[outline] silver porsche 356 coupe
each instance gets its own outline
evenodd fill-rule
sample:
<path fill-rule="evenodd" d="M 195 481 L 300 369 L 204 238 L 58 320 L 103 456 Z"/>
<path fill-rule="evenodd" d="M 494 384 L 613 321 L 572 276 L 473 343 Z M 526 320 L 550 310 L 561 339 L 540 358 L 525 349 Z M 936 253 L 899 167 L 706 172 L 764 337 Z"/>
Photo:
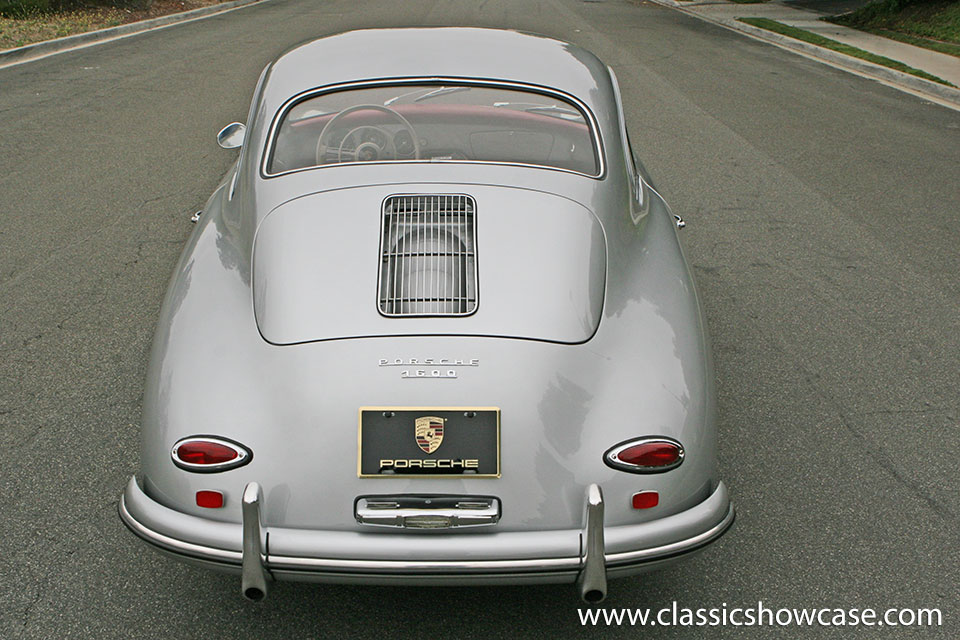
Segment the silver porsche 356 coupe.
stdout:
<path fill-rule="evenodd" d="M 140 539 L 184 560 L 241 574 L 243 595 L 259 600 L 276 579 L 395 584 L 574 582 L 587 602 L 603 600 L 608 579 L 662 566 L 714 542 L 731 526 L 735 513 L 717 469 L 712 368 L 693 280 L 678 243 L 679 218 L 672 215 L 630 149 L 615 74 L 589 51 L 549 38 L 498 30 L 441 28 L 356 31 L 312 41 L 286 52 L 262 72 L 246 123 L 228 125 L 218 137 L 221 146 L 239 149 L 239 158 L 200 213 L 164 301 L 145 384 L 141 472 L 127 484 L 118 508 L 123 521 Z"/>

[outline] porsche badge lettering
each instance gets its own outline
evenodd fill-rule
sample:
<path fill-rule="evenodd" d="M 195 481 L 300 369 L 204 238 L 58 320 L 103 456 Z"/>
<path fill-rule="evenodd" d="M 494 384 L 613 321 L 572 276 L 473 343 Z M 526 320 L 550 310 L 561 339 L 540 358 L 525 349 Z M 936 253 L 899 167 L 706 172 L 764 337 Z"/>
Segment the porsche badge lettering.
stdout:
<path fill-rule="evenodd" d="M 453 470 L 472 469 L 479 469 L 479 459 L 396 459 L 379 459 L 380 470 L 397 469 L 449 469 Z"/>
<path fill-rule="evenodd" d="M 445 370 L 437 369 L 413 369 L 409 370 L 403 370 L 401 373 L 401 378 L 407 379 L 424 378 L 457 378 L 457 373 L 455 369 L 449 369 Z"/>
<path fill-rule="evenodd" d="M 442 443 L 444 426 L 446 419 L 434 416 L 419 417 L 415 421 L 415 436 L 417 444 L 421 450 L 430 455 L 439 448 Z"/>
<path fill-rule="evenodd" d="M 396 358 L 392 359 L 382 358 L 378 362 L 378 367 L 404 367 L 400 373 L 402 379 L 456 379 L 458 376 L 456 367 L 479 367 L 479 359 L 421 358 Z"/>
<path fill-rule="evenodd" d="M 421 359 L 413 358 L 405 359 L 401 358 L 389 359 L 384 358 L 379 360 L 378 364 L 382 367 L 395 366 L 439 366 L 443 367 L 452 366 L 470 366 L 474 367 L 479 366 L 479 359 L 467 359 L 429 358 Z"/>

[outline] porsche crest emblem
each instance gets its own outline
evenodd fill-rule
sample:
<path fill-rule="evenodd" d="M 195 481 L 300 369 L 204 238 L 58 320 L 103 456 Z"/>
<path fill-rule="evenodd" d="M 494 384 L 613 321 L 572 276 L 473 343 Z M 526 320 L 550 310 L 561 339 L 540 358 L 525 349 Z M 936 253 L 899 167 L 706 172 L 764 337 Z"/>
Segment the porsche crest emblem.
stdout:
<path fill-rule="evenodd" d="M 431 454 L 439 448 L 443 440 L 444 423 L 446 419 L 434 416 L 419 417 L 415 421 L 415 433 L 416 441 L 420 449 L 426 453 Z"/>

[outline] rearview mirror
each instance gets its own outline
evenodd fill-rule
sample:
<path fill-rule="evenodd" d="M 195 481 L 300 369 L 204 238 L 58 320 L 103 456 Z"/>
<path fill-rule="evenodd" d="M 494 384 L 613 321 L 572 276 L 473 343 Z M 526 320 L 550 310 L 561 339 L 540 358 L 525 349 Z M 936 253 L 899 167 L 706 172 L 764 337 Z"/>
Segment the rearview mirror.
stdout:
<path fill-rule="evenodd" d="M 220 146 L 225 149 L 233 149 L 241 147 L 245 136 L 245 124 L 234 122 L 224 127 L 217 135 L 217 141 Z"/>

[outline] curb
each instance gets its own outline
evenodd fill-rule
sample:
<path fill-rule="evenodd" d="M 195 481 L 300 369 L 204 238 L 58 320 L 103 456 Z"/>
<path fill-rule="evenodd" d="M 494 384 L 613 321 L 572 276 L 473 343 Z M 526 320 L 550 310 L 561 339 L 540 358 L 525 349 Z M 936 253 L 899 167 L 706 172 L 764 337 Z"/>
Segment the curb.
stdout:
<path fill-rule="evenodd" d="M 729 22 L 716 20 L 690 9 L 675 0 L 649 0 L 660 5 L 676 9 L 697 18 L 781 47 L 828 63 L 834 66 L 888 83 L 899 89 L 925 94 L 951 104 L 955 107 L 960 107 L 960 90 L 887 67 L 853 57 L 786 36 L 737 21 Z"/>
<path fill-rule="evenodd" d="M 0 51 L 0 68 L 50 55 L 72 49 L 88 46 L 102 42 L 132 35 L 157 28 L 212 15 L 266 0 L 231 0 L 231 1 L 183 12 L 98 30 L 31 44 L 11 49 Z"/>

